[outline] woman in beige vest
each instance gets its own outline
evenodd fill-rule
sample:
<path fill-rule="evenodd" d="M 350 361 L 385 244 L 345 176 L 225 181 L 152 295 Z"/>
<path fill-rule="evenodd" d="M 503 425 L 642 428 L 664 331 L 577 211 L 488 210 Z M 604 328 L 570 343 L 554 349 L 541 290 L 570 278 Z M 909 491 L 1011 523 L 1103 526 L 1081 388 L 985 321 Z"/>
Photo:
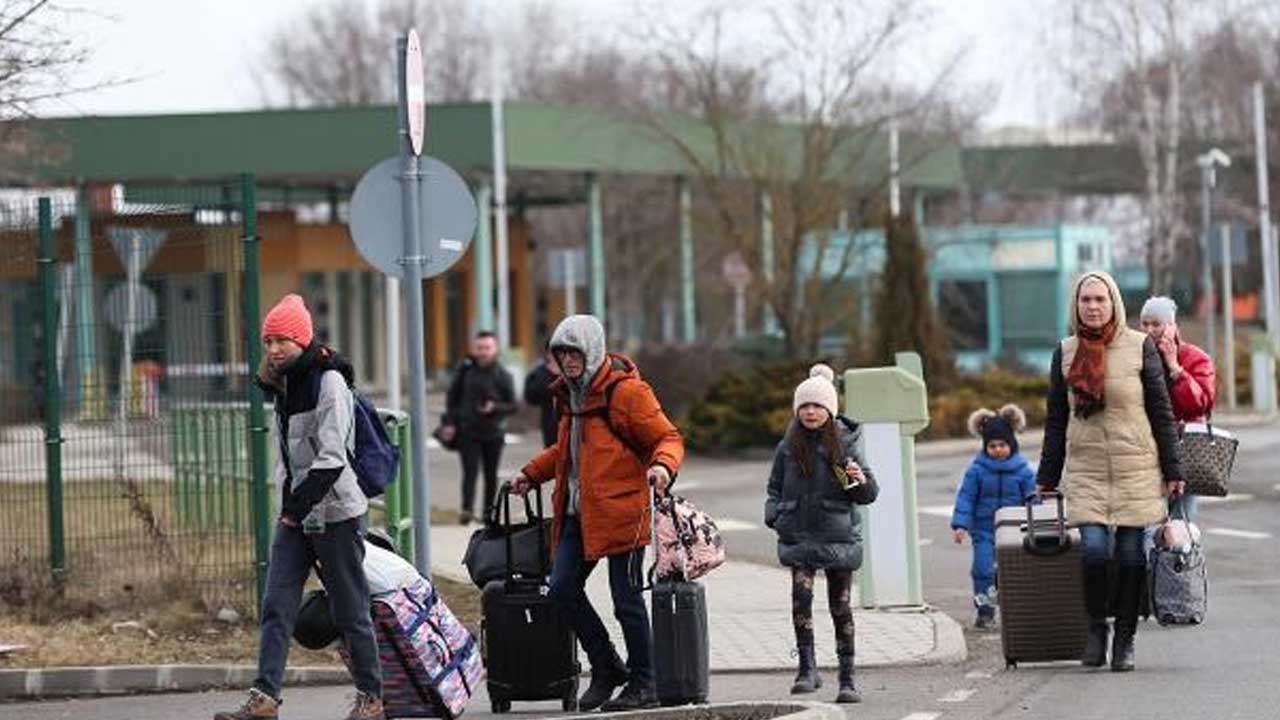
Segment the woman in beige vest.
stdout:
<path fill-rule="evenodd" d="M 1145 567 L 1143 529 L 1166 518 L 1166 496 L 1180 494 L 1183 489 L 1175 426 L 1161 359 L 1155 344 L 1143 333 L 1128 328 L 1121 295 L 1114 280 L 1104 272 L 1089 272 L 1076 282 L 1072 295 L 1071 336 L 1062 341 L 1053 355 L 1043 449 L 1036 483 L 1044 491 L 1055 490 L 1063 479 L 1069 518 L 1080 526 L 1083 546 L 1084 595 L 1090 619 L 1088 641 L 1082 663 L 1089 667 L 1102 667 L 1107 658 L 1109 579 L 1107 565 L 1113 544 L 1118 563 L 1114 639 L 1111 649 L 1111 670 L 1124 672 L 1134 668 L 1134 639 Z"/>

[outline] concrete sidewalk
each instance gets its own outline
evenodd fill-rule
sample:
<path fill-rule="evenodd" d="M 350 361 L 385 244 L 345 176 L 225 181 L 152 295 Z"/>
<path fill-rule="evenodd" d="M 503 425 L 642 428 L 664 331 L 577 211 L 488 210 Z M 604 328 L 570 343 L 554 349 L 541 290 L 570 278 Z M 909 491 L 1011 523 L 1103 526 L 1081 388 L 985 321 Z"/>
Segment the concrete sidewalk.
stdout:
<path fill-rule="evenodd" d="M 794 669 L 794 637 L 790 614 L 790 572 L 785 569 L 730 560 L 704 579 L 708 604 L 712 671 L 719 673 Z M 962 628 L 946 614 L 932 610 L 895 612 L 858 609 L 854 598 L 858 667 L 903 666 L 963 661 L 967 654 Z M 436 526 L 431 531 L 432 572 L 462 582 L 470 582 L 461 560 L 474 527 Z M 825 668 L 836 666 L 833 628 L 826 601 L 822 578 L 815 593 L 814 614 L 819 661 Z M 593 574 L 587 588 L 589 597 L 608 627 L 620 652 L 625 647 L 618 623 L 613 619 L 607 568 L 601 564 Z"/>

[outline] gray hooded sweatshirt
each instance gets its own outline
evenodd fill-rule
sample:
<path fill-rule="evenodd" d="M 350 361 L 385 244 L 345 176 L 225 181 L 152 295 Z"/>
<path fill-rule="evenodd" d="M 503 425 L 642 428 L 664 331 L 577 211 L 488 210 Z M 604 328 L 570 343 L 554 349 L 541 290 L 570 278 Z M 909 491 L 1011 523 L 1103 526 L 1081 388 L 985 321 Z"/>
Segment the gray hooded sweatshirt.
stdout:
<path fill-rule="evenodd" d="M 579 459 L 582 436 L 582 418 L 577 414 L 582 411 L 592 381 L 607 361 L 604 327 L 596 317 L 589 315 L 574 315 L 564 319 L 554 331 L 550 344 L 550 348 L 575 350 L 584 354 L 586 371 L 575 381 L 562 373 L 569 391 L 571 411 L 575 414 L 571 417 L 570 454 L 566 466 L 568 475 L 566 479 L 569 492 L 567 507 L 568 514 L 577 515 L 580 507 L 580 476 Z"/>

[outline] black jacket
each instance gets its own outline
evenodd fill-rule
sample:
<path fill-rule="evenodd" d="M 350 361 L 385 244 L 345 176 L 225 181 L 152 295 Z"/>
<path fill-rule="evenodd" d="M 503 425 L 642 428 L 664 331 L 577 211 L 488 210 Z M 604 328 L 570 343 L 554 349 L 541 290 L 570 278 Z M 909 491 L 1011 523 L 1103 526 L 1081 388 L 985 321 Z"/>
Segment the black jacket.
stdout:
<path fill-rule="evenodd" d="M 541 415 L 540 419 L 543 447 L 549 447 L 557 442 L 558 430 L 558 417 L 553 394 L 550 390 L 551 385 L 557 377 L 544 363 L 540 363 L 526 377 L 524 387 L 524 400 L 528 405 L 539 407 Z"/>
<path fill-rule="evenodd" d="M 779 562 L 788 567 L 858 569 L 862 562 L 860 519 L 855 506 L 873 503 L 878 494 L 878 485 L 871 471 L 856 453 L 858 435 L 837 423 L 845 458 L 829 458 L 826 449 L 819 444 L 817 468 L 811 475 L 803 474 L 799 464 L 792 456 L 788 437 L 778 445 L 768 486 L 768 497 L 765 507 L 765 524 L 777 532 Z M 865 483 L 847 490 L 840 488 L 831 465 L 851 458 L 861 466 L 867 478 Z"/>
<path fill-rule="evenodd" d="M 458 366 L 447 393 L 447 413 L 462 439 L 491 439 L 505 434 L 505 418 L 517 410 L 513 379 L 510 373 L 497 362 L 485 367 L 468 357 Z M 486 416 L 478 411 L 488 400 L 494 403 L 494 411 Z"/>

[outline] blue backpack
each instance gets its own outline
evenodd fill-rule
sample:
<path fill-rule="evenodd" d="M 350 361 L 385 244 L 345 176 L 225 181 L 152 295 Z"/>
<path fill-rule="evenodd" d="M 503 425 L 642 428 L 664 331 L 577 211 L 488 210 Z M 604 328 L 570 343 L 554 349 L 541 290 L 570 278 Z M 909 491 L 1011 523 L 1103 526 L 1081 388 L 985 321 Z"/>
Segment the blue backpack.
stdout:
<path fill-rule="evenodd" d="M 353 390 L 355 447 L 351 457 L 351 465 L 361 489 L 366 497 L 373 498 L 382 495 L 389 484 L 396 480 L 400 455 L 399 448 L 392 444 L 373 404 L 365 396 Z"/>

